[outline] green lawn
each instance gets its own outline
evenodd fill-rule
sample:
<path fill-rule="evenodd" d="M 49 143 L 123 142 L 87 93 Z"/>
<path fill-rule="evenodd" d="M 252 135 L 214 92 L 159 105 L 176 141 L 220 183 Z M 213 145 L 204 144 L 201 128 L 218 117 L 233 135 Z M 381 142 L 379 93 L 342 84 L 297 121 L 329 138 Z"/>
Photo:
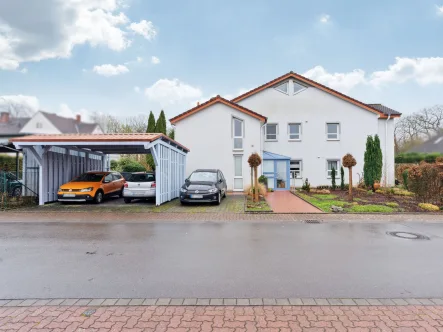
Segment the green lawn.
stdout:
<path fill-rule="evenodd" d="M 272 210 L 265 199 L 263 199 L 258 202 L 253 202 L 251 198 L 248 196 L 246 200 L 245 211 L 248 212 L 272 212 Z"/>

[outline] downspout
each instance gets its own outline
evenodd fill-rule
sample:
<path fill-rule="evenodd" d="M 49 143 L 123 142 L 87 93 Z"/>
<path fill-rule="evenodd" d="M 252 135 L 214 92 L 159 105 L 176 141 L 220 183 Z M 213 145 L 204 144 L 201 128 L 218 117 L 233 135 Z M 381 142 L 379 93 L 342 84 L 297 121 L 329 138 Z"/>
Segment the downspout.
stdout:
<path fill-rule="evenodd" d="M 263 129 L 266 125 L 266 121 L 262 126 L 261 124 L 260 131 L 260 155 L 263 161 L 263 152 L 262 145 L 263 145 L 262 143 L 263 139 L 264 139 L 262 134 L 263 130 Z M 261 175 L 263 175 L 263 167 L 261 167 Z"/>
<path fill-rule="evenodd" d="M 387 165 L 387 144 L 388 126 L 388 121 L 390 120 L 391 116 L 391 114 L 389 114 L 385 124 L 385 188 L 388 184 L 388 180 Z"/>

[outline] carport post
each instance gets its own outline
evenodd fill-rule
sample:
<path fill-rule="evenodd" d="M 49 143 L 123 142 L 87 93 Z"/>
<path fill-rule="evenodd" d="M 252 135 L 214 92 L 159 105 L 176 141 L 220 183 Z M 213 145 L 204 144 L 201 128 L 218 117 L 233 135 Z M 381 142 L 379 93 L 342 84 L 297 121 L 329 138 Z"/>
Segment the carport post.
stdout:
<path fill-rule="evenodd" d="M 159 180 L 160 178 L 160 164 L 157 153 L 156 148 L 157 144 L 150 144 L 146 146 L 145 145 L 145 149 L 149 149 L 153 157 L 155 165 L 155 169 L 156 187 L 156 206 L 161 205 L 158 203 L 160 199 L 161 185 Z"/>

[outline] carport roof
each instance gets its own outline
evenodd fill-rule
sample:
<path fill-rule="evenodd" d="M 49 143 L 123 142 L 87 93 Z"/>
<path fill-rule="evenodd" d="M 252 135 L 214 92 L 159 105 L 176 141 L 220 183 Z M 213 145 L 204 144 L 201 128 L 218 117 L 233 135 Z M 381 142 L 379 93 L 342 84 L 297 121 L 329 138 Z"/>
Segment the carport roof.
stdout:
<path fill-rule="evenodd" d="M 20 146 L 20 143 L 46 143 L 49 145 L 57 145 L 57 143 L 63 143 L 63 145 L 67 145 L 70 143 L 77 146 L 79 142 L 84 147 L 88 147 L 88 144 L 93 145 L 101 145 L 99 144 L 108 145 L 105 143 L 128 143 L 128 145 L 135 142 L 142 143 L 144 142 L 149 143 L 157 140 L 161 140 L 189 153 L 189 149 L 165 135 L 161 133 L 117 133 L 115 134 L 44 134 L 32 135 L 23 137 L 11 138 L 9 142 L 18 143 Z"/>

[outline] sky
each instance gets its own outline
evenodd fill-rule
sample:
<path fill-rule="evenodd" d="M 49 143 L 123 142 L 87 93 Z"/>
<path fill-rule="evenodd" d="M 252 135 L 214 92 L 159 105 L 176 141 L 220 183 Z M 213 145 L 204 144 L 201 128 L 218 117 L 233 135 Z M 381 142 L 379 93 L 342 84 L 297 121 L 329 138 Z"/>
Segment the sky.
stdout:
<path fill-rule="evenodd" d="M 0 0 L 0 110 L 13 108 L 29 114 L 39 109 L 71 117 L 80 114 L 87 120 L 96 112 L 123 118 L 153 112 L 157 115 L 162 108 L 170 118 L 216 95 L 233 98 L 292 70 L 366 103 L 381 103 L 405 114 L 443 103 L 443 0 L 375 0 L 371 1 L 335 0 L 288 1 L 284 0 L 68 0 Z"/>

